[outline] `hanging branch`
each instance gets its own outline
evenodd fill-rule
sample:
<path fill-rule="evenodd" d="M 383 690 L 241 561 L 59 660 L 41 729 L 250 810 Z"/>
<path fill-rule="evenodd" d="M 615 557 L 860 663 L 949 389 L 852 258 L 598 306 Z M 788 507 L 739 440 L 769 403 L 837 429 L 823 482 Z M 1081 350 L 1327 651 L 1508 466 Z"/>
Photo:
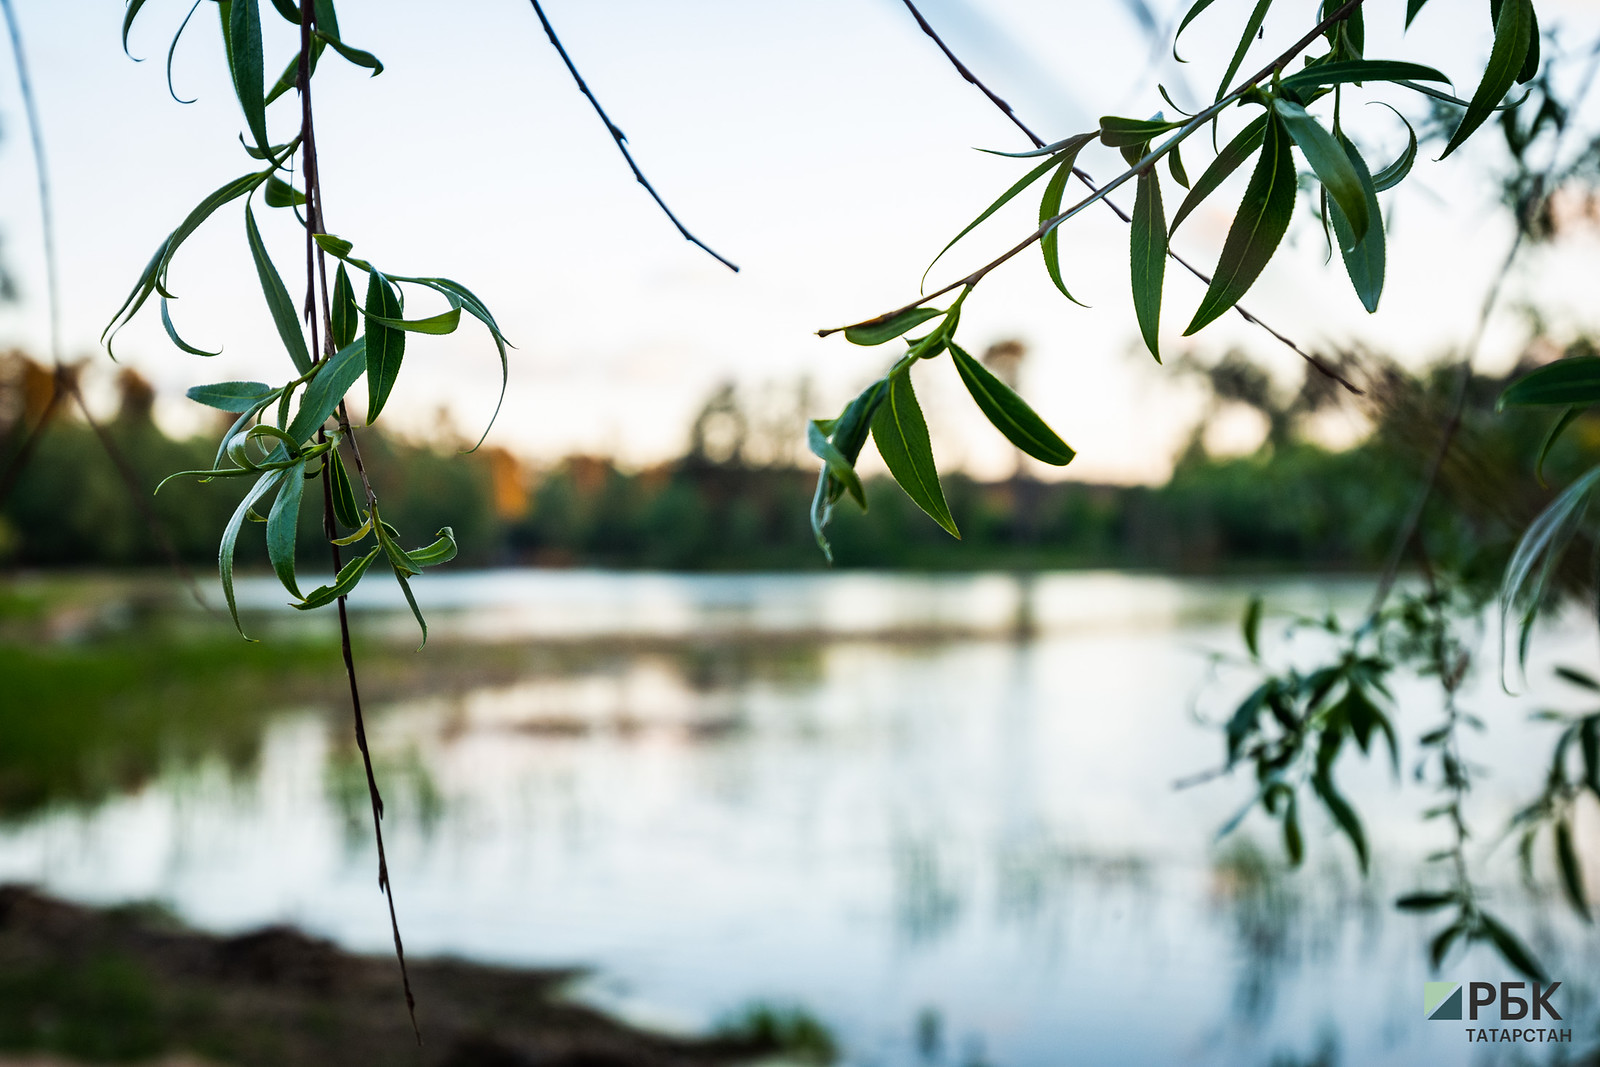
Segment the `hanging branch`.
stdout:
<path fill-rule="evenodd" d="M 153 510 L 133 468 L 106 429 L 92 416 L 73 373 L 64 365 L 60 325 L 59 276 L 52 203 L 42 132 L 19 26 L 11 0 L 0 0 L 0 11 L 5 18 L 34 159 L 45 265 L 51 360 L 53 368 L 52 393 L 40 417 L 0 477 L 0 504 L 9 496 L 59 408 L 60 400 L 65 396 L 72 399 L 115 468 L 131 500 L 172 569 L 201 608 L 215 613 L 175 546 L 168 530 Z"/>
<path fill-rule="evenodd" d="M 311 335 L 311 352 L 314 363 L 335 355 L 325 262 L 314 236 L 324 230 L 311 94 L 311 65 L 314 16 L 314 4 L 301 2 L 301 39 L 297 86 L 301 96 L 301 145 L 305 180 L 306 278 L 306 315 Z M 365 729 L 360 693 L 355 669 L 346 595 L 337 596 L 342 658 L 349 685 L 355 738 L 362 759 L 369 793 L 378 859 L 378 883 L 386 897 L 395 951 L 400 970 L 407 1009 L 418 1045 L 422 1042 L 397 916 L 382 834 L 383 803 L 376 779 Z M 329 543 L 335 575 L 342 570 L 334 503 L 332 473 L 336 459 L 332 459 L 323 467 L 323 530 Z M 355 449 L 355 441 L 342 400 L 337 408 L 341 431 Z M 358 466 L 370 509 L 375 503 L 374 493 L 358 460 Z M 318 280 L 321 290 L 321 346 L 317 308 Z M 326 431 L 318 429 L 318 442 L 327 442 Z"/>
<path fill-rule="evenodd" d="M 911 0 L 901 0 L 923 31 L 938 47 L 964 79 L 980 91 L 1040 149 L 1047 143 L 1017 116 L 1010 105 L 985 85 L 954 53 L 929 23 Z M 1278 341 L 1292 350 L 1319 372 L 1335 381 L 1354 395 L 1364 395 L 1364 391 L 1351 382 L 1335 368 L 1259 318 L 1239 303 L 1233 309 L 1246 321 L 1261 328 Z M 1111 200 L 1103 196 L 1104 192 L 1086 171 L 1074 165 L 1071 173 L 1126 224 L 1132 224 L 1131 216 Z M 1204 284 L 1210 286 L 1213 278 L 1168 247 L 1167 256 Z M 1295 48 L 1296 53 L 1315 39 L 1315 35 Z M 1347 15 L 1349 11 L 1342 11 L 1332 22 Z M 818 331 L 823 336 L 833 331 Z M 1276 64 L 1287 62 L 1287 57 Z M 1354 5 L 1345 5 L 1352 10 Z"/>
<path fill-rule="evenodd" d="M 574 79 L 579 90 L 589 101 L 615 142 L 637 181 L 651 196 L 684 238 L 700 248 L 734 272 L 738 272 L 739 267 L 712 249 L 686 228 L 647 179 L 629 151 L 624 132 L 611 121 L 595 96 L 589 88 L 562 44 L 537 0 L 529 0 L 548 37 Z"/>

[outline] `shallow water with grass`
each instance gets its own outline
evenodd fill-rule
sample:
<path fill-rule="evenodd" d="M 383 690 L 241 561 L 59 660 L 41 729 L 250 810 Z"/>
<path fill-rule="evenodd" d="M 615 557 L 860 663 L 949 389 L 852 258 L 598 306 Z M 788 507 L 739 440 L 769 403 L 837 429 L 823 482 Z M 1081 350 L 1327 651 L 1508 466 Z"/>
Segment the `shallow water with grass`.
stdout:
<path fill-rule="evenodd" d="M 1416 737 L 1437 718 L 1438 697 L 1425 681 L 1399 686 L 1400 774 L 1381 755 L 1345 759 L 1339 781 L 1366 817 L 1375 862 L 1367 878 L 1321 814 L 1308 822 L 1306 866 L 1287 870 L 1274 825 L 1253 814 L 1223 840 L 1215 834 L 1250 797 L 1244 774 L 1181 790 L 1173 782 L 1220 763 L 1218 720 L 1251 682 L 1247 672 L 1209 653 L 1239 651 L 1237 620 L 1252 589 L 1266 588 L 1269 655 L 1310 656 L 1278 635 L 1290 611 L 1358 613 L 1369 590 L 1362 582 L 1216 582 L 1109 573 L 919 577 L 863 574 L 759 576 L 503 571 L 432 576 L 417 584 L 434 635 L 424 652 L 399 594 L 363 589 L 354 613 L 399 916 L 409 953 L 590 970 L 575 995 L 632 1019 L 670 1029 L 787 1027 L 801 1052 L 836 1045 L 843 1062 L 865 1065 L 1468 1063 L 1517 1060 L 1466 1042 L 1463 1025 L 1423 1020 L 1424 980 L 1516 980 L 1497 956 L 1477 946 L 1430 973 L 1425 948 L 1436 919 L 1395 912 L 1392 899 L 1436 879 L 1421 857 L 1446 844 L 1443 826 L 1418 818 L 1434 795 L 1411 779 Z M 360 951 L 390 951 L 363 774 L 353 748 L 331 622 L 283 609 L 270 579 L 240 588 L 251 646 L 158 579 L 12 578 L 0 596 L 0 669 L 9 691 L 0 723 L 0 876 L 88 902 L 156 900 L 197 926 L 226 932 L 286 921 Z M 1467 751 L 1490 770 L 1471 800 L 1486 884 L 1562 985 L 1573 1044 L 1512 1050 L 1540 1064 L 1594 1052 L 1599 940 L 1552 896 L 1519 885 L 1513 845 L 1494 841 L 1516 804 L 1536 792 L 1553 737 L 1524 718 L 1538 706 L 1583 707 L 1582 693 L 1547 683 L 1552 665 L 1593 659 L 1594 634 L 1574 620 L 1539 640 L 1526 695 L 1500 690 L 1490 634 L 1468 705 L 1489 724 Z M 1600 860 L 1600 813 L 1582 808 L 1577 827 L 1586 856 Z"/>

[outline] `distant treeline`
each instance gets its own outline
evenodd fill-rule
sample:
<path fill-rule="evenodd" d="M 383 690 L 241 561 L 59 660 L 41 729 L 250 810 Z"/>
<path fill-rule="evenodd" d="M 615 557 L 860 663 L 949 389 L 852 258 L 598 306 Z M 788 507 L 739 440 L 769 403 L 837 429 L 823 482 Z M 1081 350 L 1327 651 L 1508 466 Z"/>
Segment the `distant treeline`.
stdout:
<path fill-rule="evenodd" d="M 1025 477 L 982 483 L 958 473 L 947 476 L 946 491 L 964 539 L 949 539 L 888 480 L 869 481 L 869 513 L 841 504 L 832 537 L 838 566 L 929 569 L 1124 567 L 1192 571 L 1281 568 L 1366 569 L 1381 565 L 1399 519 L 1422 478 L 1451 385 L 1444 371 L 1411 377 L 1388 368 L 1379 400 L 1355 410 L 1372 431 L 1353 447 L 1333 451 L 1310 441 L 1308 426 L 1339 394 L 1313 375 L 1294 393 L 1284 393 L 1239 357 L 1189 368 L 1212 388 L 1212 414 L 1233 403 L 1257 409 L 1267 426 L 1266 441 L 1250 456 L 1214 457 L 1205 452 L 1203 424 L 1160 488 L 1038 481 Z M 576 456 L 540 470 L 490 448 L 460 456 L 453 441 L 432 448 L 364 430 L 360 442 L 386 517 L 419 545 L 445 524 L 455 527 L 464 565 L 519 564 L 701 570 L 821 568 L 807 517 L 815 471 L 785 446 L 752 447 L 742 436 L 761 421 L 742 414 L 736 392 L 725 387 L 706 403 L 680 459 L 631 472 L 602 457 Z M 94 431 L 61 404 L 27 455 L 0 507 L 0 561 L 11 567 L 139 565 L 161 563 L 163 552 Z M 178 553 L 197 564 L 214 560 L 219 533 L 243 491 L 243 483 L 178 479 L 150 498 L 157 481 L 173 471 L 210 467 L 219 431 L 189 440 L 170 440 L 151 418 L 153 395 L 145 382 L 125 372 L 119 413 L 104 423 Z M 1512 530 L 1545 498 L 1529 469 L 1545 427 L 1539 417 L 1492 412 L 1502 380 L 1474 380 L 1468 414 L 1444 472 L 1445 492 L 1481 498 L 1477 507 L 1439 509 L 1449 520 Z M 0 358 L 0 473 L 10 468 L 47 407 L 50 374 L 18 354 Z M 1579 454 L 1600 442 L 1600 428 L 1582 421 L 1552 456 L 1547 474 L 1558 485 Z M 303 515 L 302 557 L 308 564 L 326 554 L 317 507 Z M 265 565 L 261 538 L 246 535 L 239 544 L 242 565 Z M 1453 534 L 1429 513 L 1431 543 L 1449 545 Z M 1461 543 L 1494 541 L 1493 530 L 1479 529 Z M 774 441 L 787 431 L 766 421 Z"/>

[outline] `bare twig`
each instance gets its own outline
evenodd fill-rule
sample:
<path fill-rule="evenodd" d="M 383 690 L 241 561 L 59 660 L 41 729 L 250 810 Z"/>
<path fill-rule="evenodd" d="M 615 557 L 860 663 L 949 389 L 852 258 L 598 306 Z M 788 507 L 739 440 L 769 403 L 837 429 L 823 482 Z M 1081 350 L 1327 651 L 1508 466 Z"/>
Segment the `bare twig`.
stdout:
<path fill-rule="evenodd" d="M 125 486 L 132 501 L 164 555 L 197 604 L 209 612 L 216 613 L 179 554 L 169 532 L 149 504 L 145 487 L 139 484 L 137 474 L 105 429 L 94 419 L 70 370 L 64 365 L 60 323 L 59 277 L 52 202 L 42 131 L 20 31 L 11 0 L 0 0 L 12 49 L 34 159 L 45 265 L 51 358 L 54 374 L 52 395 L 40 419 L 0 479 L 0 503 L 9 495 L 56 411 L 63 396 L 71 396 L 85 421 L 92 429 Z"/>
<path fill-rule="evenodd" d="M 962 77 L 980 91 L 1039 148 L 1048 143 L 1023 122 L 1008 103 L 985 85 L 954 53 L 933 28 L 911 0 L 902 1 L 922 30 L 936 44 Z M 1309 352 L 1240 304 L 1235 304 L 1234 310 L 1248 322 L 1258 326 L 1306 360 L 1315 369 L 1334 380 L 1354 395 L 1363 395 L 1363 391 L 1325 361 Z M 1328 19 L 1293 49 L 1245 83 L 1244 88 L 1254 84 L 1281 67 L 1307 46 L 1330 25 L 1349 15 L 1363 0 L 1354 0 Z M 1090 201 L 1100 199 L 1125 223 L 1131 223 L 1131 216 L 1106 196 L 1110 187 L 1102 189 L 1086 171 L 1074 165 L 1071 173 L 1091 191 Z M 1041 228 L 1043 232 L 1037 233 L 989 267 L 930 296 L 936 296 L 965 284 L 975 284 L 987 271 L 1046 233 L 1084 205 L 1079 205 Z M 1169 248 L 1167 256 L 1207 286 L 1211 285 L 1211 277 Z M 825 336 L 836 330 L 821 330 L 818 336 Z M 1143 160 L 1133 173 L 1148 165 Z M 1126 180 L 1126 175 L 1112 186 Z"/>
<path fill-rule="evenodd" d="M 647 179 L 629 151 L 624 132 L 611 121 L 593 93 L 589 88 L 562 44 L 537 0 L 529 0 L 548 37 L 574 79 L 579 90 L 588 100 L 614 140 L 637 181 L 652 197 L 683 237 L 735 272 L 739 270 L 738 266 L 712 249 L 688 230 L 667 205 L 661 196 Z"/>
<path fill-rule="evenodd" d="M 328 300 L 325 261 L 321 261 L 313 236 L 323 229 L 319 173 L 316 158 L 311 92 L 310 58 L 315 5 L 302 2 L 301 43 L 297 81 L 302 103 L 302 143 L 306 196 L 307 287 L 306 310 L 311 332 L 311 351 L 314 361 L 333 354 L 331 315 Z M 343 663 L 349 683 L 355 738 L 363 763 L 369 794 L 378 859 L 378 883 L 387 900 L 396 955 L 399 964 L 407 1010 L 419 1046 L 422 1042 L 394 901 L 381 828 L 383 804 L 376 780 L 366 732 L 354 661 L 346 596 L 337 597 Z M 330 470 L 337 457 L 331 455 L 323 467 L 323 530 L 329 541 L 335 575 L 341 566 L 336 527 Z M 317 301 L 319 277 L 322 296 L 322 338 L 327 352 L 319 351 Z M 348 432 L 348 422 L 340 405 L 340 423 Z M 367 484 L 369 508 L 372 504 L 372 488 Z M 324 431 L 318 430 L 319 441 L 327 439 Z"/>
<path fill-rule="evenodd" d="M 911 0 L 903 0 L 905 6 L 923 31 L 939 48 L 964 79 L 978 89 L 1026 135 L 1031 139 L 1035 147 L 1042 147 L 1047 143 L 1025 124 L 1021 120 L 1006 101 L 993 92 L 966 67 L 931 26 Z"/>

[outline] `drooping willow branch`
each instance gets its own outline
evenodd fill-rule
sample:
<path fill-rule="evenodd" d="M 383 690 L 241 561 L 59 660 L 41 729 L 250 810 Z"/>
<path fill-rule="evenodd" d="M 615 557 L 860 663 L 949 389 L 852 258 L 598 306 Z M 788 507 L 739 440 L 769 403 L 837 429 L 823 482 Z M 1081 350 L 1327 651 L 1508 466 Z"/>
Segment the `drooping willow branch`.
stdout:
<path fill-rule="evenodd" d="M 301 98 L 301 146 L 305 187 L 306 271 L 306 318 L 310 331 L 313 362 L 332 359 L 335 353 L 325 257 L 315 242 L 315 234 L 325 231 L 311 92 L 314 9 L 310 0 L 302 0 L 298 87 Z M 362 759 L 368 789 L 378 861 L 378 883 L 385 895 L 408 1014 L 419 1046 L 422 1042 L 395 905 L 382 833 L 383 802 L 376 779 L 366 733 L 360 693 L 355 667 L 346 594 L 337 597 L 341 652 L 349 687 L 355 739 Z M 333 458 L 323 466 L 323 526 L 336 576 L 342 570 L 334 499 Z M 343 439 L 351 443 L 353 454 L 360 457 L 342 398 L 337 408 Z M 369 509 L 376 508 L 376 499 L 362 463 L 357 463 Z M 321 346 L 318 342 L 319 330 L 317 296 L 320 288 Z M 318 428 L 318 442 L 327 442 L 326 432 Z"/>
<path fill-rule="evenodd" d="M 1347 0 L 1337 10 L 1322 20 L 1294 44 L 1257 72 L 1244 80 L 1233 90 L 1188 120 L 1157 147 L 1150 149 L 1121 173 L 1072 206 L 1045 220 L 1032 232 L 1008 250 L 959 279 L 889 312 L 849 325 L 818 330 L 817 335 L 823 337 L 839 332 L 881 324 L 925 305 L 930 301 L 958 289 L 971 290 L 992 271 L 1042 239 L 1089 206 L 1106 198 L 1111 192 L 1146 172 L 1193 133 L 1207 124 L 1266 80 L 1278 73 L 1329 29 L 1348 18 L 1365 0 Z"/>
<path fill-rule="evenodd" d="M 994 92 L 965 65 L 935 30 L 911 0 L 901 0 L 924 33 L 933 41 L 962 77 L 976 88 L 1040 149 L 1048 143 L 1020 119 L 1009 103 Z M 1275 339 L 1289 348 L 1322 374 L 1337 382 L 1353 395 L 1364 395 L 1364 391 L 1350 381 L 1335 368 L 1259 318 L 1242 304 L 1236 304 L 1233 309 L 1248 322 L 1262 329 Z M 1169 247 L 1166 256 L 1208 287 L 1212 282 L 1212 276 L 1194 265 Z M 1091 175 L 1075 164 L 1070 172 L 1095 195 L 1102 191 Z M 1108 197 L 1102 201 L 1124 224 L 1132 224 L 1132 217 Z"/>
<path fill-rule="evenodd" d="M 701 249 L 734 272 L 740 271 L 738 266 L 711 248 L 691 232 L 672 211 L 658 192 L 646 177 L 632 155 L 626 143 L 626 137 L 622 130 L 612 122 L 583 78 L 553 29 L 538 0 L 530 0 L 534 11 L 553 46 L 560 56 L 580 91 L 588 100 L 610 134 L 637 181 L 648 193 L 684 238 Z"/>
<path fill-rule="evenodd" d="M 153 510 L 133 468 L 113 438 L 90 411 L 74 372 L 65 365 L 60 327 L 59 268 L 55 236 L 54 213 L 42 130 L 20 29 L 11 0 L 0 0 L 0 11 L 5 19 L 33 154 L 45 268 L 50 353 L 53 370 L 51 395 L 35 425 L 0 476 L 0 503 L 10 494 L 60 407 L 61 400 L 70 397 L 111 462 L 145 525 L 176 575 L 202 610 L 215 613 L 180 554 L 167 528 Z"/>

